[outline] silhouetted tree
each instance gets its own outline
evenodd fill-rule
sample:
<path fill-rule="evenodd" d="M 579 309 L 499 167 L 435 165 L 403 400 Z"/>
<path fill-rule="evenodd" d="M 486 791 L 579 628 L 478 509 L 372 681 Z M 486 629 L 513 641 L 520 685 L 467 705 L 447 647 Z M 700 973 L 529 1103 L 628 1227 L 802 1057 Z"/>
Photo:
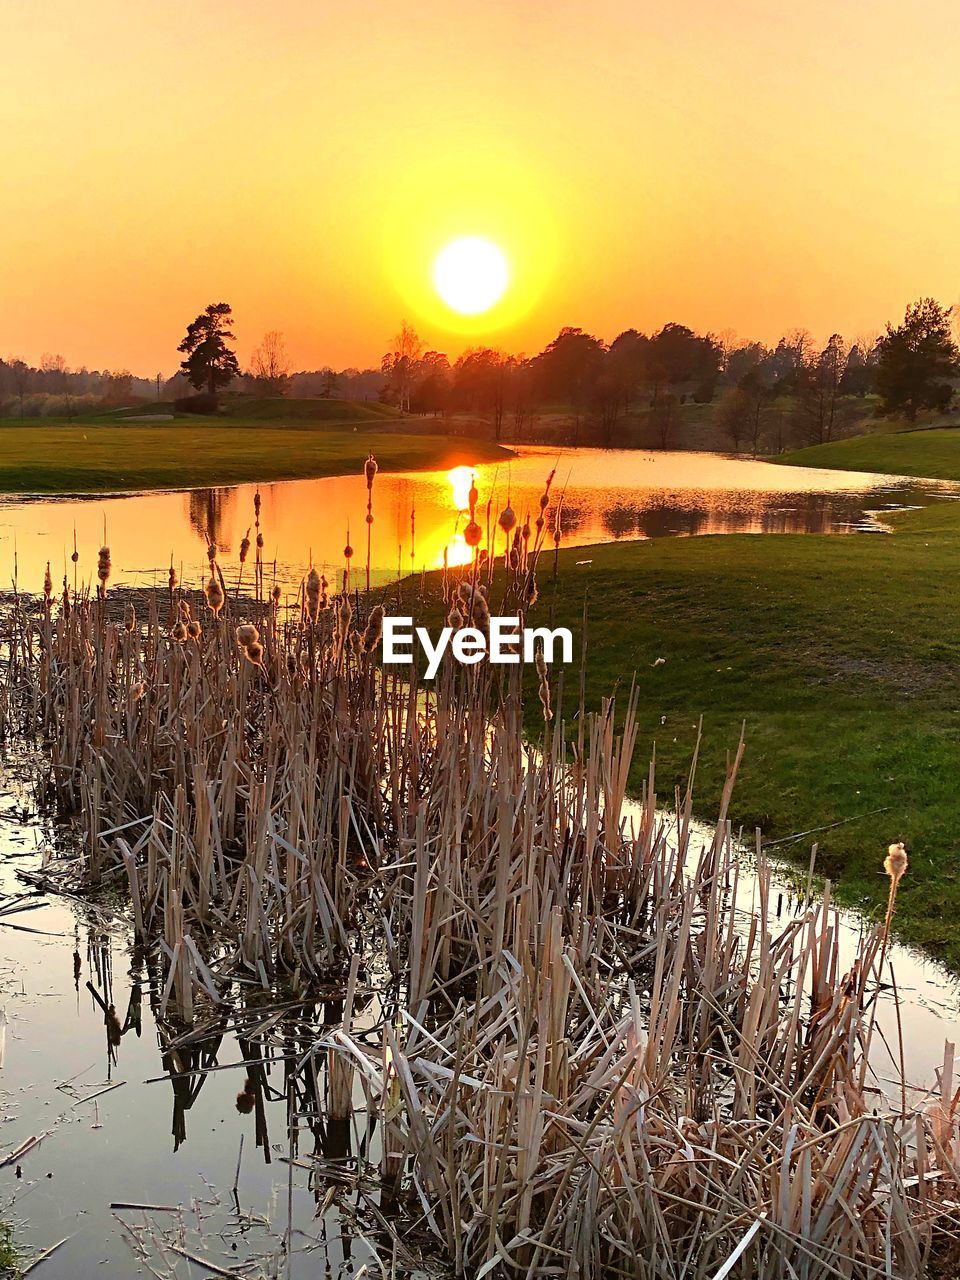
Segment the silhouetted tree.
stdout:
<path fill-rule="evenodd" d="M 654 401 L 658 397 L 662 388 L 675 388 L 683 384 L 693 384 L 697 391 L 697 398 L 709 399 L 720 374 L 721 352 L 719 343 L 710 336 L 699 336 L 686 326 L 670 322 L 649 340 L 648 348 L 649 378 L 652 385 Z"/>
<path fill-rule="evenodd" d="M 876 385 L 886 412 L 903 412 L 911 422 L 921 409 L 946 409 L 954 391 L 946 380 L 956 375 L 960 354 L 951 334 L 951 312 L 931 298 L 924 298 L 907 307 L 904 321 L 896 327 L 888 323 L 886 333 L 878 340 Z"/>
<path fill-rule="evenodd" d="M 754 456 L 760 452 L 760 446 L 764 435 L 766 406 L 771 396 L 770 388 L 765 384 L 758 367 L 742 378 L 741 385 L 725 392 L 717 407 L 714 417 L 714 424 L 719 434 L 729 440 L 735 453 L 740 453 L 744 444 L 749 443 Z"/>
<path fill-rule="evenodd" d="M 332 368 L 328 368 L 322 371 L 322 378 L 320 390 L 320 397 L 326 399 L 334 398 L 339 388 L 339 378 L 336 372 Z"/>
<path fill-rule="evenodd" d="M 236 354 L 226 343 L 235 337 L 230 328 L 232 321 L 232 311 L 229 303 L 211 304 L 189 325 L 184 339 L 177 348 L 186 358 L 181 362 L 180 369 L 197 392 L 205 390 L 212 396 L 240 373 Z"/>
<path fill-rule="evenodd" d="M 610 345 L 605 363 L 605 373 L 613 385 L 619 388 L 623 409 L 628 412 L 640 394 L 648 375 L 649 338 L 635 329 L 629 329 L 618 335 Z"/>
<path fill-rule="evenodd" d="M 849 349 L 841 381 L 840 389 L 843 394 L 863 397 L 873 389 L 876 375 L 876 337 L 871 340 L 857 340 Z"/>
<path fill-rule="evenodd" d="M 512 366 L 512 358 L 497 350 L 489 348 L 469 349 L 461 355 L 454 366 L 452 376 L 454 394 L 458 403 L 466 406 L 477 412 L 491 414 L 495 438 L 500 440 L 506 407 L 509 372 Z"/>
<path fill-rule="evenodd" d="M 30 389 L 33 371 L 24 361 L 18 358 L 13 358 L 8 361 L 12 385 L 19 402 L 19 415 L 22 422 L 24 415 L 24 397 Z"/>
<path fill-rule="evenodd" d="M 274 330 L 266 333 L 259 346 L 253 350 L 249 375 L 259 393 L 270 396 L 285 396 L 289 390 L 291 365 L 282 332 Z"/>
<path fill-rule="evenodd" d="M 423 342 L 412 325 L 404 319 L 400 331 L 391 339 L 390 350 L 382 357 L 381 370 L 387 380 L 384 389 L 385 398 L 396 405 L 403 412 L 409 412 L 412 392 L 420 373 L 419 365 L 424 349 Z"/>
<path fill-rule="evenodd" d="M 604 345 L 601 340 L 577 328 L 565 327 L 535 360 L 544 399 L 568 404 L 573 411 L 575 419 L 574 444 L 578 439 L 582 413 L 590 401 L 594 385 L 603 363 Z"/>
<path fill-rule="evenodd" d="M 418 363 L 419 380 L 414 389 L 411 398 L 411 408 L 413 412 L 445 416 L 451 405 L 451 375 L 448 357 L 443 353 L 435 351 L 426 351 Z"/>
<path fill-rule="evenodd" d="M 670 393 L 658 395 L 649 411 L 649 419 L 661 449 L 669 449 L 677 443 L 681 421 L 680 403 L 678 397 Z"/>
<path fill-rule="evenodd" d="M 833 333 L 822 351 L 798 368 L 794 379 L 796 392 L 795 415 L 798 437 L 805 442 L 824 443 L 833 439 L 839 420 L 841 385 L 847 361 L 847 352 L 840 334 Z"/>

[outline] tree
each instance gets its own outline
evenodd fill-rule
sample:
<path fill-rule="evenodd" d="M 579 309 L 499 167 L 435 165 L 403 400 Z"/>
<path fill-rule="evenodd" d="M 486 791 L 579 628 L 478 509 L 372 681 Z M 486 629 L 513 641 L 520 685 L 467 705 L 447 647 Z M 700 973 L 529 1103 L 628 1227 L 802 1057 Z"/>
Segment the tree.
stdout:
<path fill-rule="evenodd" d="M 273 330 L 266 333 L 261 343 L 252 353 L 250 375 L 260 393 L 271 396 L 284 396 L 289 392 L 291 363 L 286 350 L 283 332 Z"/>
<path fill-rule="evenodd" d="M 767 423 L 768 412 L 767 408 L 772 392 L 764 382 L 758 371 L 754 370 L 743 378 L 740 385 L 727 391 L 718 405 L 714 418 L 714 424 L 719 433 L 728 439 L 736 453 L 740 453 L 743 445 L 749 443 L 753 455 L 758 454 Z"/>
<path fill-rule="evenodd" d="M 239 366 L 235 353 L 226 343 L 235 338 L 230 328 L 232 321 L 232 310 L 229 304 L 222 302 L 208 306 L 188 327 L 185 339 L 178 345 L 178 351 L 186 355 L 179 368 L 196 391 L 206 391 L 214 397 L 219 389 L 228 385 L 233 378 L 239 375 Z"/>
<path fill-rule="evenodd" d="M 42 353 L 40 368 L 43 375 L 45 384 L 51 391 L 63 394 L 67 416 L 72 418 L 72 402 L 69 385 L 69 371 L 64 355 L 57 353 Z"/>
<path fill-rule="evenodd" d="M 813 443 L 825 443 L 832 439 L 839 422 L 841 387 L 848 358 L 848 354 L 840 334 L 833 333 L 823 350 L 815 357 L 810 357 L 796 372 L 796 394 L 795 417 L 800 438 Z"/>
<path fill-rule="evenodd" d="M 328 367 L 322 371 L 322 376 L 320 392 L 320 398 L 327 399 L 335 398 L 336 393 L 339 389 L 339 378 L 337 373 L 333 369 Z"/>
<path fill-rule="evenodd" d="M 876 385 L 886 412 L 903 412 L 911 422 L 922 409 L 946 409 L 952 396 L 952 387 L 947 380 L 957 374 L 960 352 L 951 334 L 951 312 L 931 298 L 922 298 L 907 308 L 903 322 L 897 328 L 888 322 L 886 332 L 877 343 Z"/>
<path fill-rule="evenodd" d="M 417 368 L 418 380 L 411 394 L 411 411 L 423 414 L 444 415 L 449 411 L 451 401 L 450 370 L 449 360 L 445 353 L 430 350 L 424 353 L 419 360 Z"/>
<path fill-rule="evenodd" d="M 458 359 L 453 370 L 453 390 L 457 400 L 477 413 L 490 413 L 493 423 L 495 439 L 500 440 L 506 405 L 509 372 L 513 362 L 511 358 L 492 348 L 477 348 L 465 351 Z"/>
<path fill-rule="evenodd" d="M 666 450 L 676 443 L 676 439 L 681 423 L 680 401 L 676 395 L 669 393 L 658 395 L 649 412 L 649 420 L 655 432 L 660 448 Z"/>
<path fill-rule="evenodd" d="M 410 410 L 411 395 L 418 378 L 420 362 L 424 351 L 424 344 L 414 328 L 404 319 L 400 331 L 391 339 L 390 350 L 382 357 L 381 370 L 387 379 L 384 394 L 388 400 L 392 400 L 403 413 Z"/>
<path fill-rule="evenodd" d="M 635 329 L 629 329 L 618 335 L 610 345 L 605 363 L 605 373 L 620 390 L 623 410 L 629 411 L 647 377 L 649 339 Z"/>
<path fill-rule="evenodd" d="M 602 367 L 605 348 L 601 340 L 586 333 L 580 328 L 564 327 L 557 336 L 536 359 L 537 367 L 544 400 L 569 404 L 574 413 L 575 421 L 574 445 L 578 440 L 582 412 L 592 396 L 594 385 Z"/>
<path fill-rule="evenodd" d="M 22 359 L 14 357 L 8 361 L 11 374 L 11 381 L 19 402 L 19 415 L 22 422 L 24 415 L 24 397 L 31 387 L 33 371 Z"/>
<path fill-rule="evenodd" d="M 699 336 L 686 326 L 669 322 L 648 341 L 649 374 L 653 390 L 653 399 L 657 400 L 662 387 L 677 387 L 681 384 L 691 383 L 696 386 L 698 399 L 709 400 L 719 376 L 722 354 L 720 344 L 711 336 Z"/>

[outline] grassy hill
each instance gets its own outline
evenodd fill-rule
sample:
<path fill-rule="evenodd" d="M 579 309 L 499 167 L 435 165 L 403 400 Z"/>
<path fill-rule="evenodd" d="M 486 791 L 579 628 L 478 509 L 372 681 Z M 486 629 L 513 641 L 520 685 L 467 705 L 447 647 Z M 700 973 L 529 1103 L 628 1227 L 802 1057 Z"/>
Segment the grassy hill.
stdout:
<path fill-rule="evenodd" d="M 84 423 L 112 423 L 132 419 L 172 416 L 176 421 L 193 421 L 196 417 L 209 422 L 238 421 L 272 422 L 281 424 L 342 422 L 384 424 L 391 421 L 402 422 L 404 417 L 394 407 L 375 401 L 362 401 L 334 399 L 265 398 L 237 396 L 223 398 L 219 414 L 213 415 L 179 414 L 170 400 L 158 401 L 112 410 L 100 410 L 93 413 L 77 415 L 72 421 Z M 37 422 L 52 421 L 48 419 L 33 419 Z"/>
<path fill-rule="evenodd" d="M 789 452 L 776 460 L 787 465 L 817 467 L 954 480 L 960 480 L 960 430 L 956 427 L 941 426 L 889 433 L 864 435 Z"/>
<path fill-rule="evenodd" d="M 241 483 L 358 473 L 369 449 L 386 471 L 443 468 L 510 457 L 510 451 L 484 440 L 458 441 L 445 436 L 370 429 L 348 423 L 316 425 L 307 420 L 289 425 L 200 417 L 165 423 L 51 423 L 48 419 L 37 425 L 0 425 L 0 493 L 82 493 L 127 491 L 154 488 L 218 487 Z"/>

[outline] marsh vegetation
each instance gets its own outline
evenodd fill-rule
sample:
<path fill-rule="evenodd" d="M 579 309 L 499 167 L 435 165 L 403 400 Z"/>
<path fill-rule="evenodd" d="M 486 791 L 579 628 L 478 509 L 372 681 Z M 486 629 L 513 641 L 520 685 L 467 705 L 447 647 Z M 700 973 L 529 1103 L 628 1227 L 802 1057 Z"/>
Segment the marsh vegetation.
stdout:
<path fill-rule="evenodd" d="M 262 1082 L 255 1061 L 266 1052 L 282 1068 L 291 1146 L 301 1129 L 315 1133 L 320 1199 L 342 1195 L 342 1170 L 365 1170 L 349 1184 L 376 1210 L 383 1267 L 397 1270 L 412 1241 L 460 1275 L 718 1276 L 919 1276 L 955 1230 L 960 1131 L 951 1046 L 930 1092 L 908 1089 L 895 1043 L 877 1029 L 878 1000 L 886 983 L 890 927 L 907 857 L 896 844 L 887 858 L 888 912 L 845 961 L 829 891 L 784 920 L 771 908 L 771 871 L 760 854 L 753 909 L 738 909 L 738 885 L 747 872 L 727 818 L 743 744 L 731 754 L 713 836 L 700 847 L 693 835 L 693 776 L 661 808 L 652 766 L 636 813 L 625 810 L 638 733 L 636 692 L 565 716 L 563 692 L 539 666 L 531 722 L 515 668 L 446 664 L 432 685 L 401 680 L 377 662 L 383 601 L 343 580 L 339 593 L 312 567 L 289 609 L 255 548 L 244 595 L 212 545 L 203 606 L 182 597 L 176 573 L 140 613 L 111 598 L 112 551 L 100 550 L 96 593 L 48 580 L 38 600 L 17 599 L 4 616 L 0 733 L 43 746 L 42 781 L 81 846 L 50 851 L 30 882 L 83 895 L 123 895 L 167 1052 L 189 1073 L 206 1069 L 190 1052 L 234 1026 L 251 1052 L 236 1105 L 256 1109 Z M 447 573 L 441 588 L 451 624 L 483 625 L 491 609 L 533 616 L 556 525 L 548 481 L 536 523 L 502 519 L 492 544 L 506 577 L 489 580 L 494 556 Z M 321 1021 L 310 1015 L 319 990 L 336 999 Z M 296 1037 L 276 1039 L 293 1017 Z"/>

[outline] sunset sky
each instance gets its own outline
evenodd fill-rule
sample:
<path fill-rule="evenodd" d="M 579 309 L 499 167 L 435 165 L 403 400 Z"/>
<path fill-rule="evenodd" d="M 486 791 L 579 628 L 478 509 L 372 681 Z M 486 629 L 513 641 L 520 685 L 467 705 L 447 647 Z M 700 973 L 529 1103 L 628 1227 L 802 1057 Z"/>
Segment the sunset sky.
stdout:
<path fill-rule="evenodd" d="M 730 1 L 589 0 L 446 2 L 243 0 L 130 5 L 128 0 L 7 0 L 0 21 L 5 57 L 0 86 L 0 141 L 5 190 L 0 210 L 0 351 L 36 362 L 43 351 L 62 352 L 70 364 L 171 373 L 185 325 L 209 301 L 232 303 L 242 364 L 266 330 L 282 329 L 297 368 L 375 364 L 404 315 L 437 347 L 453 353 L 480 342 L 533 353 L 564 324 L 578 324 L 609 340 L 627 325 L 653 330 L 669 320 L 770 341 L 786 328 L 805 326 L 818 336 L 875 330 L 921 293 L 952 303 L 960 297 L 960 18 L 955 0 Z M 513 275 L 504 300 L 483 317 L 458 321 L 431 288 L 431 262 L 448 241 L 461 235 L 485 235 L 503 250 Z"/>

